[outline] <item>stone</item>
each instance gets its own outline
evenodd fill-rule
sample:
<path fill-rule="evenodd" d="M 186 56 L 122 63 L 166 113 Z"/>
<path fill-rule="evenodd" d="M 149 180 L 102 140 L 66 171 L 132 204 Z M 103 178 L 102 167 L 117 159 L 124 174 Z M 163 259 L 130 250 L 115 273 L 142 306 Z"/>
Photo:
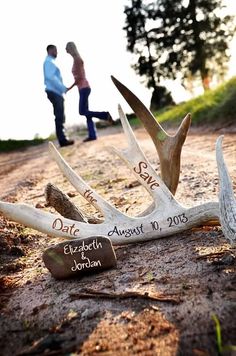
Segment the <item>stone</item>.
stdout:
<path fill-rule="evenodd" d="M 55 279 L 64 279 L 74 277 L 78 277 L 100 271 L 109 268 L 116 267 L 117 261 L 115 253 L 111 242 L 109 238 L 104 236 L 93 236 L 88 238 L 68 240 L 48 248 L 44 252 L 42 257 L 45 265 Z"/>

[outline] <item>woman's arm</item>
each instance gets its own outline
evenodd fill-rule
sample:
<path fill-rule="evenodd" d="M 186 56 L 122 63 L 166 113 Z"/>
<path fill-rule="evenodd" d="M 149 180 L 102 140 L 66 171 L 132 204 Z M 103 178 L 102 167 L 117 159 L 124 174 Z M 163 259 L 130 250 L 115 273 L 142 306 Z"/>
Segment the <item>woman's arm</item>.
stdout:
<path fill-rule="evenodd" d="M 76 83 L 75 81 L 72 85 L 67 88 L 67 92 L 73 88 L 75 85 L 76 87 Z"/>

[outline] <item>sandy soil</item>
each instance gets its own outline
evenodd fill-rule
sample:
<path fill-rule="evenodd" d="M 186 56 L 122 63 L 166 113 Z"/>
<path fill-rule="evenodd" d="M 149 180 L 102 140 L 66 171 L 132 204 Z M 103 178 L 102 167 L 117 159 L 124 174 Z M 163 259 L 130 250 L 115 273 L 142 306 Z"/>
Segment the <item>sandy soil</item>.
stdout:
<path fill-rule="evenodd" d="M 5 356 L 12 355 L 128 355 L 217 355 L 217 346 L 213 314 L 218 317 L 221 327 L 223 346 L 236 344 L 235 302 L 236 298 L 236 263 L 235 252 L 223 235 L 220 226 L 199 228 L 185 233 L 144 243 L 115 247 L 118 263 L 116 268 L 81 278 L 62 281 L 55 280 L 44 266 L 41 255 L 47 247 L 62 241 L 24 227 L 0 216 L 0 354 Z M 67 161 L 97 192 L 118 208 L 132 216 L 141 213 L 150 203 L 151 199 L 142 186 L 135 184 L 135 178 L 119 158 L 112 155 L 105 147 L 111 145 L 125 148 L 125 138 L 121 128 L 113 127 L 99 131 L 99 140 L 84 144 L 78 138 L 74 147 L 67 147 L 60 150 Z M 12 202 L 24 202 L 40 209 L 52 211 L 45 203 L 44 188 L 48 182 L 53 183 L 70 196 L 71 200 L 85 212 L 98 216 L 97 212 L 78 194 L 60 172 L 48 153 L 47 144 L 12 153 L 0 154 L 0 199 Z M 208 201 L 218 201 L 218 177 L 215 156 L 215 141 L 221 131 L 204 132 L 191 130 L 182 151 L 181 175 L 176 199 L 186 207 Z M 236 190 L 236 133 L 227 131 L 223 143 L 224 156 Z M 153 144 L 143 127 L 134 131 L 138 141 L 154 168 L 158 169 L 158 158 Z M 148 293 L 163 296 L 164 300 L 149 299 Z M 133 297 L 126 297 L 126 291 L 133 292 Z M 224 355 L 234 355 L 231 350 Z"/>

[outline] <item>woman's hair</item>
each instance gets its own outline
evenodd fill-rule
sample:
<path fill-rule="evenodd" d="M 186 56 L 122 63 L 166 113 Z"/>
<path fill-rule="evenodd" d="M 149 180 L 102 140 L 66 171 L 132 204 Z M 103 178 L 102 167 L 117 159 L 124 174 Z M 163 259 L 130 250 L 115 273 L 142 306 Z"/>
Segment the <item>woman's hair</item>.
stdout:
<path fill-rule="evenodd" d="M 79 55 L 78 51 L 74 42 L 68 42 L 66 46 L 67 51 L 72 55 Z"/>

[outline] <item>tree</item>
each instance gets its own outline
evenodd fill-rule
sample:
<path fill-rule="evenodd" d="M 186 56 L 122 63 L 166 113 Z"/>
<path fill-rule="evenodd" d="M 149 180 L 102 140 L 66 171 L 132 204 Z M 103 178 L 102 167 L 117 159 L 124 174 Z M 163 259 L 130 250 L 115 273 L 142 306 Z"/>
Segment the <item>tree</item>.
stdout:
<path fill-rule="evenodd" d="M 153 112 L 158 110 L 169 105 L 175 105 L 175 103 L 170 92 L 168 91 L 166 87 L 159 85 L 153 90 L 152 95 L 150 106 L 151 111 L 153 111 Z"/>
<path fill-rule="evenodd" d="M 183 85 L 189 77 L 195 78 L 200 76 L 204 90 L 209 88 L 210 77 L 217 72 L 221 75 L 226 72 L 226 63 L 228 63 L 229 57 L 228 48 L 236 28 L 233 22 L 233 16 L 223 15 L 222 8 L 223 10 L 222 0 L 159 0 L 153 1 L 143 0 L 131 0 L 130 6 L 126 6 L 124 11 L 126 15 L 126 19 L 124 29 L 127 35 L 127 49 L 139 57 L 133 67 L 140 76 L 145 76 L 146 80 L 147 86 L 155 89 L 161 79 L 173 79 L 180 78 Z"/>
<path fill-rule="evenodd" d="M 138 74 L 146 77 L 146 83 L 148 88 L 152 88 L 153 92 L 151 100 L 151 110 L 157 110 L 157 109 L 161 103 L 167 105 L 171 105 L 175 103 L 170 93 L 164 87 L 159 85 L 160 81 L 156 66 L 157 60 L 152 57 L 151 53 L 153 45 L 152 38 L 146 29 L 146 21 L 149 17 L 149 12 L 147 12 L 147 8 L 143 5 L 142 0 L 132 0 L 131 3 L 132 3 L 130 7 L 126 6 L 124 11 L 126 15 L 126 25 L 124 28 L 127 33 L 127 49 L 137 55 L 138 59 L 137 63 L 132 66 Z"/>

